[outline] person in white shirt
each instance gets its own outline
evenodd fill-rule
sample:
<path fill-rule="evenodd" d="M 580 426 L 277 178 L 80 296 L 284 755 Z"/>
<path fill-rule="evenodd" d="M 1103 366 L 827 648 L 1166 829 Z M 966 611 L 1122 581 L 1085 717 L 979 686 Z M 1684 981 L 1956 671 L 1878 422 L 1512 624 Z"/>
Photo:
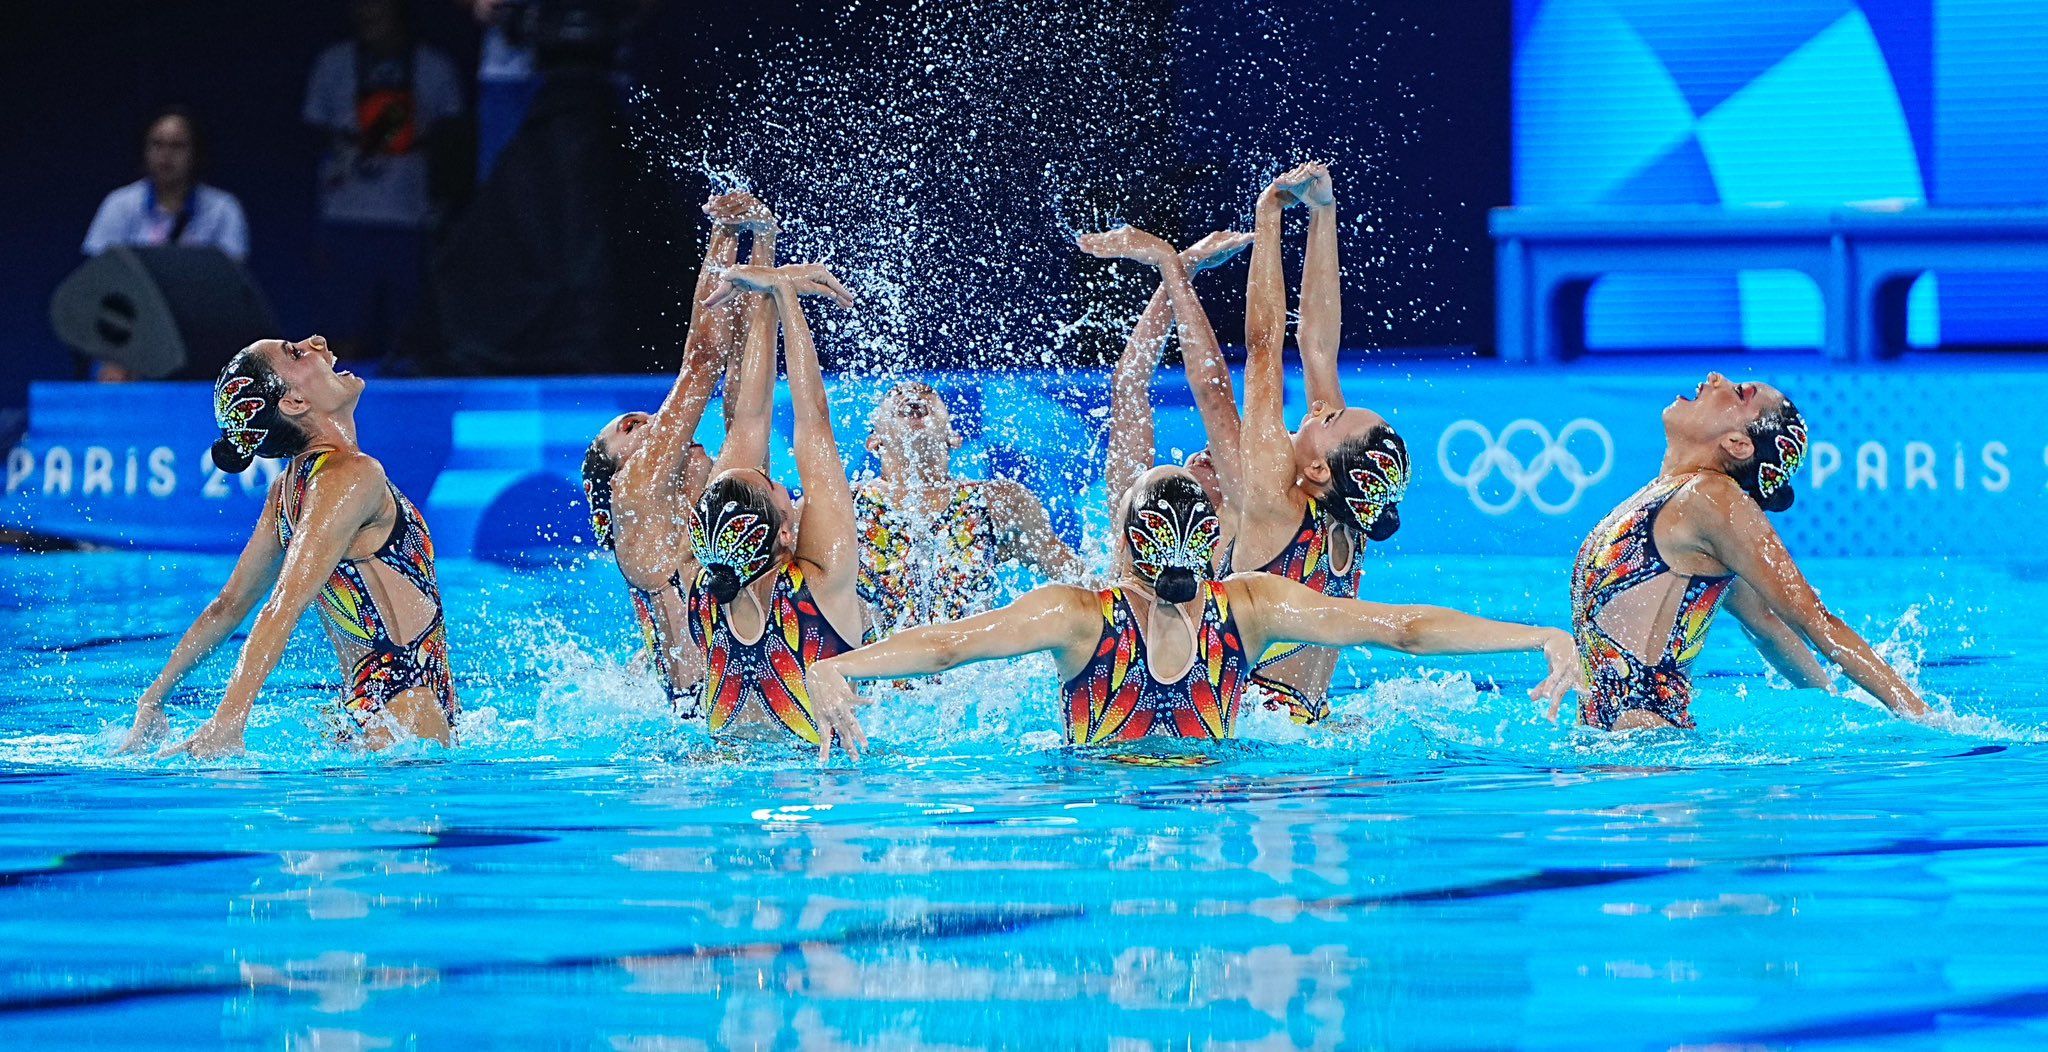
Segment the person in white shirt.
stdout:
<path fill-rule="evenodd" d="M 443 52 L 415 41 L 403 0 L 350 0 L 353 37 L 328 48 L 314 61 L 301 119 L 328 139 L 319 177 L 320 229 L 318 259 L 323 322 L 343 357 L 377 357 L 390 351 L 415 301 L 422 276 L 426 231 L 437 217 L 430 193 L 426 144 L 439 123 L 462 113 L 463 97 L 455 65 Z"/>
<path fill-rule="evenodd" d="M 204 146 L 196 122 L 184 108 L 173 106 L 159 110 L 146 127 L 143 147 L 144 178 L 111 191 L 100 204 L 81 247 L 86 256 L 97 256 L 115 246 L 161 246 L 216 247 L 239 262 L 248 255 L 248 228 L 241 205 L 233 194 L 196 181 Z"/>

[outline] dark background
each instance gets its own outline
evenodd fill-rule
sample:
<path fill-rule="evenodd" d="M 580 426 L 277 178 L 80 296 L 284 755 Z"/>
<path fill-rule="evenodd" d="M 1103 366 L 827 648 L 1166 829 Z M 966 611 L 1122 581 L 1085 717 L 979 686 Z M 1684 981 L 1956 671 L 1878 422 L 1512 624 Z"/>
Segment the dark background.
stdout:
<path fill-rule="evenodd" d="M 1509 200 L 1509 14 L 1504 4 L 1330 5 L 1191 0 L 1148 4 L 1131 24 L 1157 58 L 1129 72 L 1176 103 L 1160 125 L 1178 131 L 1180 162 L 1147 174 L 1144 201 L 1114 203 L 1128 219 L 1192 235 L 1243 217 L 1256 183 L 1304 156 L 1330 160 L 1339 172 L 1345 228 L 1347 347 L 1490 353 L 1493 285 L 1484 209 Z M 344 5 L 256 0 L 78 1 L 15 6 L 0 42 L 0 94 L 9 115 L 0 125 L 0 171 L 5 190 L 5 255 L 0 257 L 0 407 L 21 405 L 28 380 L 73 377 L 77 364 L 48 331 L 48 293 L 80 260 L 78 245 L 102 195 L 139 175 L 141 122 L 158 105 L 180 101 L 196 110 L 210 153 L 202 178 L 239 196 L 249 218 L 252 268 L 288 333 L 312 332 L 309 249 L 317 139 L 298 122 L 308 67 L 317 51 L 347 33 Z M 801 61 L 806 46 L 857 57 L 876 27 L 925 15 L 920 4 L 866 4 L 868 23 L 834 22 L 837 6 L 770 1 L 712 8 L 670 1 L 659 8 L 636 40 L 629 75 L 654 93 L 656 130 L 685 134 L 704 122 L 744 121 L 733 100 L 762 61 Z M 421 37 L 451 54 L 471 87 L 479 34 L 463 10 L 445 0 L 418 0 L 413 9 Z M 1204 289 L 1225 342 L 1238 338 L 1240 270 Z M 1074 365 L 1112 354 L 1117 341 L 1109 331 L 1060 352 Z M 702 177 L 649 164 L 691 206 L 706 192 Z M 647 368 L 662 367 L 667 333 L 644 333 Z M 940 343 L 914 348 L 912 357 L 943 365 L 947 348 Z M 1067 252 L 1061 244 L 1002 246 L 1018 254 Z M 687 269 L 695 263 L 687 250 L 653 264 Z M 1274 87 L 1308 80 L 1318 85 L 1305 98 Z M 1043 201 L 1011 200 L 996 206 L 1042 212 Z"/>

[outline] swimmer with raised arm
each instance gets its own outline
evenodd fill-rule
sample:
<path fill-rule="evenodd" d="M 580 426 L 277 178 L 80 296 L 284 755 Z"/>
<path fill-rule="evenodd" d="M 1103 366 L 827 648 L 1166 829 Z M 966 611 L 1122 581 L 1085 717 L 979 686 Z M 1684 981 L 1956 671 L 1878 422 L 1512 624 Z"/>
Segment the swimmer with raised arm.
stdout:
<path fill-rule="evenodd" d="M 669 393 L 655 413 L 628 412 L 609 422 L 589 445 L 581 470 L 596 544 L 614 553 L 642 630 L 644 645 L 675 713 L 694 717 L 697 688 L 703 674 L 703 656 L 690 640 L 682 560 L 688 511 L 708 482 L 712 461 L 694 437 L 720 375 L 741 350 L 740 330 L 748 305 L 738 302 L 706 307 L 719 274 L 736 262 L 741 234 L 752 234 L 751 261 L 757 265 L 773 265 L 777 227 L 773 215 L 747 192 L 716 195 L 703 207 L 714 223 L 698 275 L 681 368 Z M 728 397 L 728 417 L 737 403 Z"/>
<path fill-rule="evenodd" d="M 1218 484 L 1232 533 L 1223 553 L 1224 571 L 1259 568 L 1340 599 L 1359 595 L 1360 554 L 1367 540 L 1385 540 L 1399 527 L 1398 503 L 1405 494 L 1410 468 L 1405 444 L 1378 413 L 1346 405 L 1337 378 L 1337 353 L 1341 324 L 1334 195 L 1326 166 L 1306 163 L 1274 180 L 1258 199 L 1247 298 L 1246 396 L 1241 422 L 1226 381 L 1191 384 L 1212 443 L 1206 455 L 1219 479 L 1229 470 L 1236 481 Z M 1335 650 L 1278 643 L 1261 654 L 1253 678 L 1268 706 L 1283 706 L 1299 723 L 1316 723 L 1329 715 L 1328 688 L 1336 662 Z M 1299 429 L 1291 434 L 1285 424 L 1282 352 L 1286 326 L 1286 294 L 1280 248 L 1283 208 L 1306 203 L 1311 212 L 1298 337 L 1311 406 Z M 1164 258 L 1158 246 L 1138 240 L 1117 254 L 1145 263 Z"/>
<path fill-rule="evenodd" d="M 875 636 L 933 621 L 956 620 L 988 608 L 1000 564 L 1013 561 L 1027 564 L 1044 579 L 1078 581 L 1085 571 L 1079 556 L 1053 531 L 1047 511 L 1036 495 L 1014 480 L 969 481 L 952 475 L 951 457 L 962 443 L 944 399 L 928 384 L 904 381 L 889 389 L 872 415 L 866 448 L 879 464 L 878 474 L 852 488 L 862 556 L 858 590 L 870 613 Z"/>
<path fill-rule="evenodd" d="M 358 443 L 354 412 L 366 383 L 340 369 L 324 338 L 317 335 L 300 341 L 262 340 L 243 349 L 225 366 L 214 388 L 215 417 L 222 436 L 212 449 L 212 461 L 224 472 L 241 473 L 259 456 L 291 458 L 271 487 L 252 535 L 223 588 L 181 638 L 161 673 L 142 696 L 123 751 L 137 750 L 168 734 L 163 700 L 182 678 L 234 632 L 251 610 L 261 605 L 219 706 L 194 735 L 164 751 L 209 758 L 241 751 L 249 712 L 306 607 L 317 601 L 343 672 L 341 739 L 374 750 L 414 737 L 452 744 L 459 706 L 453 689 L 433 547 L 424 518 Z"/>
<path fill-rule="evenodd" d="M 1157 461 L 1155 416 L 1151 399 L 1152 386 L 1169 336 L 1178 332 L 1184 370 L 1210 446 L 1188 457 L 1187 464 L 1221 514 L 1225 532 L 1218 549 L 1227 548 L 1233 516 L 1229 510 L 1230 495 L 1236 491 L 1238 416 L 1232 376 L 1191 282 L 1193 276 L 1225 264 L 1251 243 L 1251 235 L 1227 230 L 1213 232 L 1174 256 L 1175 266 L 1160 267 L 1160 283 L 1134 327 L 1112 373 L 1108 456 L 1104 472 L 1107 493 L 1118 496 Z M 1153 236 L 1127 227 L 1076 239 L 1081 249 L 1099 257 L 1122 258 L 1131 241 L 1149 241 Z"/>
<path fill-rule="evenodd" d="M 698 705 L 713 736 L 741 735 L 817 743 L 832 732 L 814 712 L 802 677 L 811 663 L 848 650 L 860 636 L 859 560 L 852 495 L 831 426 L 823 375 L 799 297 L 823 295 L 848 306 L 853 298 L 823 265 L 737 266 L 725 270 L 706 306 L 714 307 L 750 292 L 756 295 L 734 398 L 740 407 L 689 523 L 682 553 L 692 642 L 705 654 L 706 670 Z M 794 455 L 805 499 L 800 530 L 790 491 L 764 470 L 770 436 L 778 322 L 781 331 L 794 414 Z"/>
<path fill-rule="evenodd" d="M 851 754 L 866 744 L 852 713 L 852 681 L 900 678 L 941 672 L 964 664 L 1051 651 L 1064 684 L 1061 706 L 1068 744 L 1086 746 L 1158 736 L 1207 739 L 1233 738 L 1253 656 L 1272 643 L 1296 641 L 1336 647 L 1378 644 L 1412 654 L 1465 654 L 1536 650 L 1544 654 L 1549 670 L 1531 696 L 1555 702 L 1576 685 L 1577 670 L 1570 636 L 1560 630 L 1497 622 L 1434 606 L 1396 606 L 1329 597 L 1276 575 L 1250 572 L 1215 581 L 1211 568 L 1221 523 L 1195 476 L 1182 467 L 1160 466 L 1146 471 L 1120 501 L 1117 518 L 1121 538 L 1113 586 L 1100 591 L 1060 584 L 1044 586 L 997 610 L 953 623 L 916 628 L 812 665 L 807 681 L 814 706 Z M 829 758 L 832 741 L 820 739 L 821 758 Z"/>
<path fill-rule="evenodd" d="M 1661 412 L 1668 446 L 1659 476 L 1602 519 L 1579 549 L 1572 577 L 1573 620 L 1586 686 L 1581 693 L 1581 722 L 1610 730 L 1692 726 L 1690 666 L 1702 647 L 1715 610 L 1724 600 L 1767 659 L 1798 687 L 1829 687 L 1828 676 L 1807 648 L 1809 642 L 1896 715 L 1918 718 L 1928 712 L 1925 704 L 1870 645 L 1823 605 L 1764 514 L 1792 506 L 1791 482 L 1809 449 L 1805 419 L 1785 395 L 1767 384 L 1731 382 L 1712 372 L 1691 397 L 1681 395 Z"/>

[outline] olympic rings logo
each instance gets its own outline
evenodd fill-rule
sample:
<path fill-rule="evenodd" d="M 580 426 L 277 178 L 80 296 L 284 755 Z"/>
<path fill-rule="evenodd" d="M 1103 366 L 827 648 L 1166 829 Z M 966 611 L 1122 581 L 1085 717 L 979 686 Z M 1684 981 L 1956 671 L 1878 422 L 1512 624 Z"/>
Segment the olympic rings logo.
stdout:
<path fill-rule="evenodd" d="M 1610 433 L 1597 421 L 1580 417 L 1569 422 L 1554 437 L 1542 423 L 1526 418 L 1511 421 L 1496 438 L 1485 426 L 1469 418 L 1457 421 L 1444 430 L 1437 450 L 1439 466 L 1448 482 L 1465 489 L 1476 507 L 1490 515 L 1504 515 L 1526 500 L 1542 514 L 1560 515 L 1576 507 L 1587 489 L 1604 479 L 1613 468 L 1614 448 Z M 1461 472 L 1453 465 L 1452 446 L 1464 435 L 1476 436 L 1482 447 Z M 1572 450 L 1573 441 L 1583 435 L 1596 439 L 1600 448 L 1598 466 L 1590 469 Z M 1555 501 L 1545 496 L 1540 487 L 1555 472 L 1571 487 L 1569 496 Z M 1509 447 L 1524 435 L 1534 439 L 1535 455 L 1525 462 Z M 1499 487 L 1488 488 L 1486 484 L 1497 472 L 1508 487 L 1504 497 L 1498 495 Z M 1526 450 L 1533 445 L 1526 439 L 1519 444 Z"/>

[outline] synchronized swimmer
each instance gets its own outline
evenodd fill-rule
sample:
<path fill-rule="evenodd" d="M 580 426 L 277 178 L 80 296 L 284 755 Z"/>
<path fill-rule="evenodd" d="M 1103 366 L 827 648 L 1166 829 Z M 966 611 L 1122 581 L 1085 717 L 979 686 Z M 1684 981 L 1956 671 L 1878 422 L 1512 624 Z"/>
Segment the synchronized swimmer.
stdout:
<path fill-rule="evenodd" d="M 1078 238 L 1084 253 L 1153 267 L 1159 282 L 1112 374 L 1106 480 L 1116 538 L 1109 577 L 1089 582 L 1082 557 L 1056 536 L 1040 499 L 1016 483 L 957 478 L 950 460 L 963 441 L 938 390 L 911 380 L 888 390 L 868 421 L 874 476 L 852 484 L 837 444 L 803 299 L 854 300 L 826 267 L 775 264 L 776 216 L 746 192 L 716 195 L 704 207 L 712 222 L 677 380 L 655 413 L 623 413 L 593 439 L 582 472 L 595 542 L 615 555 L 654 669 L 678 718 L 703 718 L 710 733 L 857 753 L 866 745 L 853 682 L 917 677 L 980 661 L 1050 652 L 1062 677 L 1061 718 L 1069 745 L 1236 736 L 1246 703 L 1280 709 L 1305 726 L 1324 722 L 1339 648 L 1376 645 L 1415 654 L 1541 653 L 1547 667 L 1531 693 L 1556 717 L 1566 693 L 1579 693 L 1581 724 L 1610 731 L 1693 726 L 1689 670 L 1723 601 L 1766 657 L 1796 686 L 1833 689 L 1814 648 L 1899 716 L 1923 717 L 1928 707 L 1861 637 L 1820 603 L 1765 514 L 1786 509 L 1809 443 L 1805 418 L 1779 390 L 1714 375 L 1662 411 L 1668 450 L 1657 477 L 1593 527 L 1571 570 L 1572 630 L 1513 624 L 1441 607 L 1379 603 L 1362 597 L 1362 553 L 1397 530 L 1411 469 L 1405 444 L 1383 415 L 1347 403 L 1337 380 L 1341 322 L 1334 183 L 1326 166 L 1307 163 L 1277 178 L 1258 195 L 1253 232 L 1217 231 L 1184 251 L 1130 226 Z M 453 744 L 458 715 L 431 542 L 423 516 L 358 444 L 353 412 L 364 388 L 317 338 L 253 343 L 230 362 L 215 385 L 216 466 L 237 473 L 259 456 L 288 458 L 238 563 L 142 697 L 123 751 L 151 747 L 169 734 L 164 697 L 262 603 L 220 706 L 192 737 L 163 750 L 210 757 L 240 750 L 249 711 L 304 609 L 317 600 L 345 674 L 336 737 L 373 751 L 413 737 Z M 1150 387 L 1172 334 L 1209 444 L 1181 465 L 1157 465 Z M 1249 249 L 1243 407 L 1192 279 Z M 1283 211 L 1298 204 L 1309 213 L 1295 340 L 1311 405 L 1294 431 L 1285 424 L 1282 361 L 1288 314 L 1281 253 Z M 800 502 L 767 470 L 779 350 L 792 404 Z M 1050 583 L 997 607 L 994 576 L 1003 563 L 1019 563 Z M 725 433 L 715 460 L 694 437 L 722 380 Z"/>

